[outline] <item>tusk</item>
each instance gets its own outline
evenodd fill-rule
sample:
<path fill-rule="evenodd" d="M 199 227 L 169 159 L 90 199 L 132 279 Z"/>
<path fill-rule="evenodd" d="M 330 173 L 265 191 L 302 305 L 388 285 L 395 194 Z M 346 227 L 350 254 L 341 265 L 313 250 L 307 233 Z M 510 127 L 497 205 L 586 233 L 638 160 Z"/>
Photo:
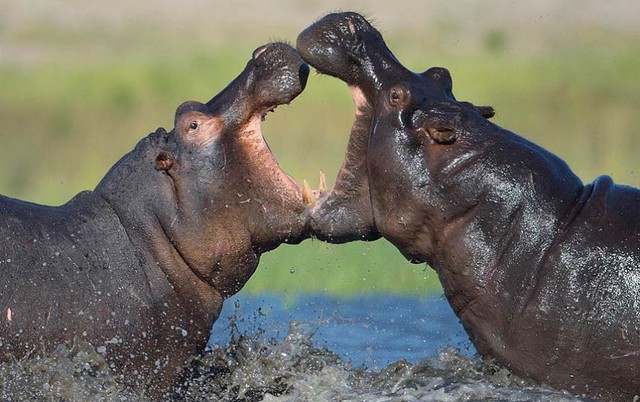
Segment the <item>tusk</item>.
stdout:
<path fill-rule="evenodd" d="M 320 170 L 319 173 L 319 184 L 318 193 L 322 194 L 322 193 L 326 192 L 326 177 L 322 170 Z"/>
<path fill-rule="evenodd" d="M 302 196 L 303 202 L 305 206 L 310 206 L 314 205 L 316 200 L 308 183 L 305 179 L 303 182 Z"/>

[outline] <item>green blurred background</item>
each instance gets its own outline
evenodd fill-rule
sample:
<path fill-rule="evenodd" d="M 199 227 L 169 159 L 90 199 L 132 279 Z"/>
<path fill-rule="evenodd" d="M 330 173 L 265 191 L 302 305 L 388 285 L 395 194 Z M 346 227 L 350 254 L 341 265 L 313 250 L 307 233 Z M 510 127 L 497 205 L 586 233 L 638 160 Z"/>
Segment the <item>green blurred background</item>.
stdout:
<path fill-rule="evenodd" d="M 175 107 L 187 99 L 207 101 L 239 73 L 255 48 L 273 39 L 295 43 L 296 34 L 326 12 L 344 9 L 358 10 L 373 19 L 393 51 L 405 65 L 419 72 L 437 64 L 452 71 L 456 98 L 496 107 L 495 122 L 536 142 L 564 158 L 583 180 L 590 181 L 599 174 L 609 174 L 618 182 L 639 187 L 638 160 L 640 145 L 640 3 L 632 1 L 543 1 L 529 2 L 493 1 L 474 2 L 406 1 L 383 2 L 241 1 L 78 1 L 33 0 L 26 2 L 2 2 L 0 12 L 0 194 L 52 205 L 62 204 L 79 191 L 94 188 L 112 164 L 159 125 L 171 130 Z M 260 267 L 242 292 L 270 291 L 293 295 L 304 290 L 342 295 L 376 292 L 423 294 L 441 289 L 431 268 L 410 264 L 386 241 L 333 246 L 309 240 L 298 246 L 283 246 L 263 256 Z M 288 107 L 282 107 L 265 122 L 264 135 L 283 168 L 300 181 L 306 178 L 316 187 L 319 168 L 326 173 L 330 186 L 341 163 L 353 115 L 353 104 L 345 86 L 331 77 L 311 76 L 306 91 Z"/>

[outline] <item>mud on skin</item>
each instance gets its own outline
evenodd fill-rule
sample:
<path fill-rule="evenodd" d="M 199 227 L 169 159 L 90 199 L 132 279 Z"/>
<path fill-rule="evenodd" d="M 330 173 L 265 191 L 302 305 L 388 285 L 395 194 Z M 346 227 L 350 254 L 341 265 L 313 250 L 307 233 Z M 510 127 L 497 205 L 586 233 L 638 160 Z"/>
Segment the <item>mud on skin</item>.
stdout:
<path fill-rule="evenodd" d="M 606 175 L 585 186 L 562 160 L 527 140 L 488 121 L 494 110 L 454 99 L 451 76 L 445 68 L 431 68 L 419 74 L 407 70 L 395 58 L 376 29 L 357 13 L 328 14 L 301 33 L 296 44 L 299 52 L 313 68 L 345 81 L 354 97 L 356 116 L 343 166 L 339 172 L 334 189 L 319 196 L 306 221 L 314 236 L 332 242 L 385 237 L 413 262 L 426 262 L 437 271 L 447 298 L 479 352 L 486 358 L 493 358 L 516 373 L 570 392 L 607 400 L 632 400 L 640 391 L 640 332 L 637 328 L 640 317 L 637 301 L 640 295 L 640 190 L 615 184 Z"/>
<path fill-rule="evenodd" d="M 174 128 L 169 133 L 160 128 L 142 140 L 110 170 L 94 191 L 82 192 L 61 207 L 49 207 L 0 196 L 0 342 L 3 359 L 19 359 L 53 349 L 57 345 L 73 338 L 91 343 L 118 375 L 121 382 L 156 395 L 172 383 L 181 367 L 204 346 L 224 299 L 240 290 L 256 268 L 261 254 L 284 242 L 297 243 L 304 237 L 304 224 L 298 216 L 304 209 L 300 186 L 278 166 L 261 134 L 261 122 L 268 111 L 293 100 L 304 89 L 309 68 L 290 45 L 274 43 L 257 48 L 243 72 L 208 103 L 187 102 L 176 108 Z"/>

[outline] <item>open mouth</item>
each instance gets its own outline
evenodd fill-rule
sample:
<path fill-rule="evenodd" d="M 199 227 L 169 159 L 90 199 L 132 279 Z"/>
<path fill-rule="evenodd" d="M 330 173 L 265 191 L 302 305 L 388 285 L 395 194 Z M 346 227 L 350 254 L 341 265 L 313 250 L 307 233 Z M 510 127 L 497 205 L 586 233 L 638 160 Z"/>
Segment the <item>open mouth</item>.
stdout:
<path fill-rule="evenodd" d="M 268 144 L 263 136 L 262 123 L 266 121 L 268 115 L 276 110 L 280 105 L 289 103 L 288 101 L 281 104 L 275 104 L 264 107 L 254 114 L 248 123 L 245 131 L 251 134 L 249 136 L 255 136 L 252 141 L 260 142 L 266 147 L 270 154 L 287 188 L 292 189 L 301 200 L 304 207 L 311 207 L 316 204 L 317 200 L 327 193 L 326 188 L 326 177 L 320 169 L 319 176 L 319 184 L 317 189 L 312 189 L 306 179 L 302 181 L 302 185 L 280 167 L 272 154 Z"/>
<path fill-rule="evenodd" d="M 265 213 L 276 206 L 282 210 L 301 212 L 312 202 L 311 191 L 307 191 L 291 176 L 282 170 L 273 155 L 263 135 L 262 126 L 268 115 L 281 105 L 286 105 L 293 101 L 305 88 L 309 72 L 309 67 L 294 48 L 284 43 L 276 42 L 267 44 L 255 50 L 244 71 L 218 95 L 207 104 L 214 113 L 223 116 L 229 125 L 235 125 L 238 135 L 234 137 L 234 149 L 246 158 L 249 166 L 247 181 L 251 183 L 250 186 L 269 195 L 270 201 L 257 199 Z"/>
<path fill-rule="evenodd" d="M 246 124 L 243 130 L 242 140 L 243 146 L 248 150 L 247 154 L 250 158 L 255 155 L 255 163 L 263 165 L 259 169 L 267 174 L 274 185 L 277 192 L 286 198 L 296 198 L 304 208 L 313 206 L 320 197 L 326 193 L 326 178 L 321 170 L 319 174 L 320 178 L 320 183 L 317 189 L 311 189 L 306 179 L 302 181 L 302 185 L 292 176 L 282 169 L 273 154 L 263 134 L 263 130 L 262 123 L 266 121 L 268 115 L 274 112 L 281 105 L 272 105 L 261 108 L 255 112 Z"/>
<path fill-rule="evenodd" d="M 320 168 L 319 173 L 318 186 L 315 190 L 309 185 L 308 181 L 304 179 L 301 187 L 303 203 L 307 207 L 312 207 L 323 202 L 330 194 L 332 190 L 327 190 L 326 177 L 323 171 Z M 370 108 L 371 104 L 364 91 L 357 85 L 351 85 L 347 84 L 355 107 L 355 120 L 354 124 L 356 124 L 363 114 L 365 109 Z M 315 75 L 324 75 L 328 74 L 320 68 L 314 68 Z M 340 171 L 349 171 L 349 168 L 344 165 Z M 368 132 L 356 134 L 359 136 L 363 135 L 368 138 Z M 340 181 L 340 174 L 336 182 L 336 186 Z M 352 148 L 348 148 L 347 154 L 348 156 Z M 274 108 L 269 111 L 273 111 Z M 357 175 L 354 171 L 353 173 Z M 264 114 L 263 119 L 264 122 Z"/>

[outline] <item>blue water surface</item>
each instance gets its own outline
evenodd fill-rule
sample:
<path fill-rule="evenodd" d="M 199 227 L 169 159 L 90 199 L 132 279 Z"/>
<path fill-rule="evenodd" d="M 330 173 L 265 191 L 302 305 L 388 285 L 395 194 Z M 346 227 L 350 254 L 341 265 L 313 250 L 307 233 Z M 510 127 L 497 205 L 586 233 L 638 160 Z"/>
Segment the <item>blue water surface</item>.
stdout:
<path fill-rule="evenodd" d="M 272 294 L 249 295 L 240 293 L 226 301 L 220 317 L 213 328 L 209 345 L 227 345 L 231 336 L 231 320 L 235 320 L 240 333 L 250 335 L 261 334 L 267 339 L 283 339 L 287 333 L 291 322 L 295 322 L 307 332 L 312 334 L 315 347 L 326 347 L 346 361 L 351 361 L 353 367 L 381 368 L 401 358 L 414 363 L 435 355 L 437 350 L 452 345 L 470 356 L 476 352 L 455 315 L 442 295 L 418 297 L 385 294 L 343 297 L 338 297 L 319 294 L 303 294 L 287 298 Z"/>

